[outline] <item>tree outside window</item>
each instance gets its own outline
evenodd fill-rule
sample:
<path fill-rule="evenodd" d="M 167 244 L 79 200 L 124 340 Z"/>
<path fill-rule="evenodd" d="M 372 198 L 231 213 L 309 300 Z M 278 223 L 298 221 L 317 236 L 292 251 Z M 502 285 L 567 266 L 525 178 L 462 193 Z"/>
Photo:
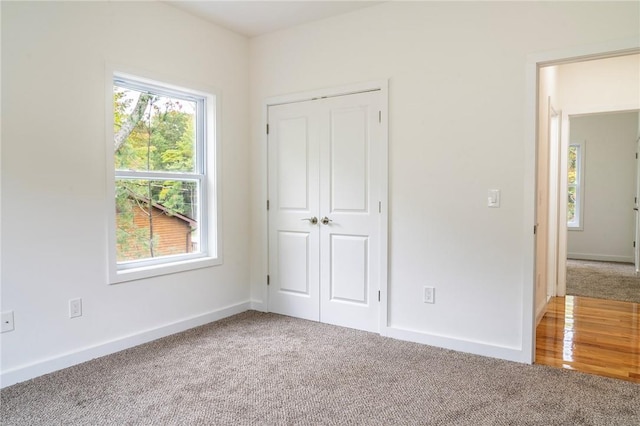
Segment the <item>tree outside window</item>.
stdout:
<path fill-rule="evenodd" d="M 583 143 L 570 143 L 568 153 L 568 189 L 567 212 L 567 226 L 570 228 L 582 228 L 582 223 L 583 193 L 582 189 L 583 183 L 583 175 L 584 147 Z"/>

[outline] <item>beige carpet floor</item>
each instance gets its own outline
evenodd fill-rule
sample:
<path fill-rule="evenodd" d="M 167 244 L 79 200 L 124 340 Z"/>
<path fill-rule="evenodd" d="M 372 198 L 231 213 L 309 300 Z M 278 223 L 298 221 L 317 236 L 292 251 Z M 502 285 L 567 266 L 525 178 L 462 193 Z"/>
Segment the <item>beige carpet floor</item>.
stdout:
<path fill-rule="evenodd" d="M 640 277 L 635 274 L 634 264 L 567 259 L 567 294 L 595 298 L 625 301 L 629 302 L 640 303 Z"/>
<path fill-rule="evenodd" d="M 276 315 L 251 311 L 3 389 L 1 393 L 1 425 L 508 425 L 640 425 L 640 386 L 632 383 L 537 365 L 531 366 L 461 353 L 385 338 L 375 334 Z"/>

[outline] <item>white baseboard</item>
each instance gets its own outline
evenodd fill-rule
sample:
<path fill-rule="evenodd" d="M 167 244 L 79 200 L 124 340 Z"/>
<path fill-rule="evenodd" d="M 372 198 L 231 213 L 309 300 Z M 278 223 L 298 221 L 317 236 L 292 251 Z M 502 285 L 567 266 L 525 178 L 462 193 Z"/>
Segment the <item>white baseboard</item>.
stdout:
<path fill-rule="evenodd" d="M 199 326 L 207 324 L 251 309 L 252 302 L 244 302 L 182 320 L 156 328 L 143 331 L 127 336 L 92 346 L 83 348 L 34 363 L 7 370 L 0 373 L 0 389 L 8 386 L 85 362 L 93 359 L 111 354 Z"/>
<path fill-rule="evenodd" d="M 267 312 L 266 308 L 266 304 L 262 301 L 256 300 L 251 300 L 250 303 L 250 309 L 261 312 Z"/>
<path fill-rule="evenodd" d="M 536 327 L 538 326 L 541 320 L 546 312 L 548 303 L 549 303 L 550 297 L 547 297 L 545 303 L 537 308 L 536 316 L 535 321 Z"/>
<path fill-rule="evenodd" d="M 621 256 L 600 254 L 586 253 L 567 253 L 567 259 L 586 260 L 602 261 L 615 262 L 634 263 L 634 259 L 633 256 Z"/>
<path fill-rule="evenodd" d="M 422 332 L 392 327 L 387 327 L 385 331 L 385 335 L 390 338 L 424 344 L 452 350 L 511 361 L 530 364 L 534 361 L 521 350 L 522 349 L 493 345 L 485 343 L 458 339 L 445 336 L 435 335 Z"/>

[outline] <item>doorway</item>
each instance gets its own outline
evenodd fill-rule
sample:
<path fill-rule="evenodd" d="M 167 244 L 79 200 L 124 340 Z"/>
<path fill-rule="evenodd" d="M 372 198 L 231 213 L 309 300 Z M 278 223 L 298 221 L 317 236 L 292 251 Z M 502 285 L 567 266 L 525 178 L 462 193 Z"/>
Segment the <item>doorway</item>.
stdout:
<path fill-rule="evenodd" d="M 637 166 L 638 110 L 632 111 L 615 111 L 582 115 L 578 114 L 569 116 L 569 200 L 568 217 L 566 294 L 602 299 L 629 301 L 640 303 L 640 279 L 635 276 L 634 259 L 634 247 L 636 239 L 636 220 L 634 208 L 637 198 Z"/>
<path fill-rule="evenodd" d="M 543 209 L 538 209 L 535 214 L 536 223 L 541 217 L 549 222 L 548 236 L 557 236 L 555 247 L 536 237 L 538 254 L 535 261 L 536 278 L 539 275 L 539 266 L 549 265 L 548 277 L 548 283 L 534 283 L 534 294 L 537 331 L 537 344 L 534 340 L 535 362 L 630 379 L 636 372 L 625 370 L 631 347 L 618 340 L 618 334 L 628 336 L 619 340 L 637 342 L 637 334 L 623 328 L 637 320 L 637 304 L 617 305 L 603 300 L 566 296 L 567 218 L 571 218 L 577 233 L 583 225 L 593 224 L 593 217 L 584 222 L 584 206 L 570 206 L 569 196 L 573 194 L 573 202 L 580 199 L 580 182 L 576 182 L 576 175 L 569 177 L 567 171 L 570 142 L 583 152 L 589 152 L 589 143 L 581 146 L 570 137 L 569 126 L 572 118 L 595 113 L 636 110 L 640 105 L 638 94 L 638 41 L 631 43 L 619 43 L 630 47 L 602 52 L 596 49 L 590 56 L 561 56 L 537 64 L 540 87 L 548 90 L 543 98 L 538 91 L 537 165 L 536 172 L 538 187 L 536 191 L 536 207 L 540 207 L 540 198 L 548 198 Z M 596 72 L 604 79 L 588 81 L 577 70 L 593 71 L 606 61 L 621 63 L 629 60 L 635 62 L 627 68 L 629 80 L 616 71 Z M 551 140 L 547 137 L 555 125 L 551 119 L 545 122 L 544 117 L 552 117 L 554 113 L 560 116 L 561 146 L 557 162 L 553 157 L 555 149 Z M 617 324 L 607 328 L 601 327 L 599 336 L 587 329 L 594 315 L 608 324 Z M 628 210 L 632 210 L 635 187 L 628 191 L 631 203 Z M 610 346 L 585 339 L 587 335 L 599 342 L 609 341 Z M 621 320 L 616 314 L 629 311 L 629 315 Z M 629 230 L 629 245 L 633 240 L 633 230 Z M 568 81 L 574 85 L 568 89 L 562 85 Z M 557 188 L 552 184 L 558 170 Z M 577 342 L 572 337 L 582 335 L 582 341 Z M 543 110 L 544 105 L 553 105 L 553 109 Z M 540 252 L 545 254 L 542 264 L 539 258 Z M 635 152 L 635 146 L 631 146 L 631 153 Z M 618 352 L 619 357 L 609 356 Z M 630 250 L 625 256 L 631 258 Z M 615 374 L 610 370 L 619 368 Z M 622 81 L 632 83 L 625 86 Z"/>
<path fill-rule="evenodd" d="M 596 117 L 610 121 L 619 113 L 635 111 L 640 107 L 640 100 L 637 96 L 638 76 L 637 72 L 640 54 L 636 53 L 628 54 L 583 62 L 564 64 L 558 67 L 565 77 L 558 80 L 558 97 L 564 98 L 562 109 L 561 155 L 559 165 L 561 178 L 559 188 L 560 200 L 558 213 L 562 220 L 558 220 L 558 255 L 557 288 L 555 295 L 563 297 L 566 293 L 566 260 L 570 252 L 574 256 L 588 252 L 602 260 L 632 260 L 633 230 L 625 233 L 629 235 L 618 236 L 618 240 L 626 239 L 628 250 L 610 248 L 602 253 L 595 253 L 593 249 L 586 249 L 583 244 L 573 244 L 570 248 L 569 233 L 587 241 L 587 234 L 592 235 L 595 227 L 606 228 L 596 224 L 603 221 L 597 218 L 603 215 L 593 206 L 594 196 L 598 198 L 597 191 L 581 194 L 584 190 L 584 186 L 576 195 L 588 204 L 588 217 L 584 218 L 585 208 L 574 211 L 575 207 L 568 203 L 567 188 L 572 184 L 568 180 L 569 153 L 572 148 L 582 150 L 587 161 L 604 161 L 607 150 L 590 143 L 585 143 L 584 131 L 578 131 L 578 122 L 586 120 L 591 121 Z M 628 209 L 627 226 L 632 227 L 632 210 L 633 206 L 635 169 L 633 165 L 635 150 L 633 133 L 628 139 L 625 150 L 630 161 L 623 168 L 611 170 L 607 174 L 621 175 L 623 169 L 627 169 L 629 175 L 624 186 L 628 187 L 623 199 L 619 197 L 603 210 Z M 591 175 L 595 170 L 591 165 L 584 171 Z M 581 86 L 585 86 L 585 91 L 579 96 L 576 92 Z M 587 230 L 581 224 L 586 220 L 590 224 Z M 594 191 L 593 178 L 588 188 Z M 568 224 L 566 218 L 573 217 L 572 224 Z M 609 127 L 618 128 L 618 124 L 609 124 Z M 612 150 L 608 150 L 607 157 L 612 157 Z M 601 139 L 611 137 L 602 134 Z M 627 216 L 620 212 L 619 217 Z M 617 188 L 608 191 L 617 192 Z"/>
<path fill-rule="evenodd" d="M 382 294 L 386 287 L 386 180 L 387 144 L 382 112 L 386 109 L 385 93 L 379 89 L 360 92 L 314 98 L 268 106 L 268 149 L 268 311 L 276 313 L 379 333 L 382 318 L 386 318 L 386 310 Z"/>
<path fill-rule="evenodd" d="M 583 157 L 590 147 L 575 141 L 570 132 L 570 121 L 599 114 L 638 110 L 640 100 L 637 96 L 638 76 L 637 72 L 640 55 L 637 48 L 619 54 L 605 53 L 575 60 L 559 59 L 556 64 L 551 63 L 539 67 L 537 166 L 536 223 L 547 225 L 536 237 L 536 262 L 535 303 L 536 323 L 540 320 L 547 302 L 551 296 L 564 296 L 566 292 L 566 259 L 569 251 L 567 233 L 574 232 L 586 236 L 588 232 L 583 232 L 584 206 L 572 205 L 568 198 L 581 202 L 585 201 L 584 187 L 568 181 L 567 169 L 571 139 L 574 149 L 579 149 Z M 630 189 L 627 200 L 630 222 L 635 189 Z M 631 259 L 632 254 L 633 232 L 629 231 L 627 258 Z M 554 141 L 559 126 L 561 130 L 559 149 Z M 633 158 L 635 146 L 629 146 L 630 162 Z M 629 177 L 629 185 L 633 186 L 635 177 Z M 567 224 L 568 215 L 574 218 L 571 224 Z M 593 194 L 587 194 L 589 202 L 593 201 Z M 588 217 L 589 221 L 593 224 L 593 217 Z M 569 198 L 568 190 L 574 191 Z M 590 214 L 595 215 L 592 207 Z"/>

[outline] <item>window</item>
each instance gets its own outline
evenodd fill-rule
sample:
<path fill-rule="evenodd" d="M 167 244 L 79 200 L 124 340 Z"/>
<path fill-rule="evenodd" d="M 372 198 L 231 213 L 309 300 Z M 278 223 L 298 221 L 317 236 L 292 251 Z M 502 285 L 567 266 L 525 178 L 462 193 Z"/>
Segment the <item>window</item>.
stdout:
<path fill-rule="evenodd" d="M 216 174 L 215 135 L 214 126 L 215 98 L 212 94 L 178 87 L 132 76 L 114 73 L 112 83 L 112 129 L 108 142 L 110 168 L 113 172 L 110 189 L 113 199 L 110 233 L 110 282 L 114 283 L 218 264 Z"/>
<path fill-rule="evenodd" d="M 567 225 L 569 229 L 578 230 L 583 230 L 583 219 L 584 193 L 583 189 L 584 183 L 584 142 L 577 142 L 569 144 L 568 159 L 568 192 L 567 215 Z"/>

